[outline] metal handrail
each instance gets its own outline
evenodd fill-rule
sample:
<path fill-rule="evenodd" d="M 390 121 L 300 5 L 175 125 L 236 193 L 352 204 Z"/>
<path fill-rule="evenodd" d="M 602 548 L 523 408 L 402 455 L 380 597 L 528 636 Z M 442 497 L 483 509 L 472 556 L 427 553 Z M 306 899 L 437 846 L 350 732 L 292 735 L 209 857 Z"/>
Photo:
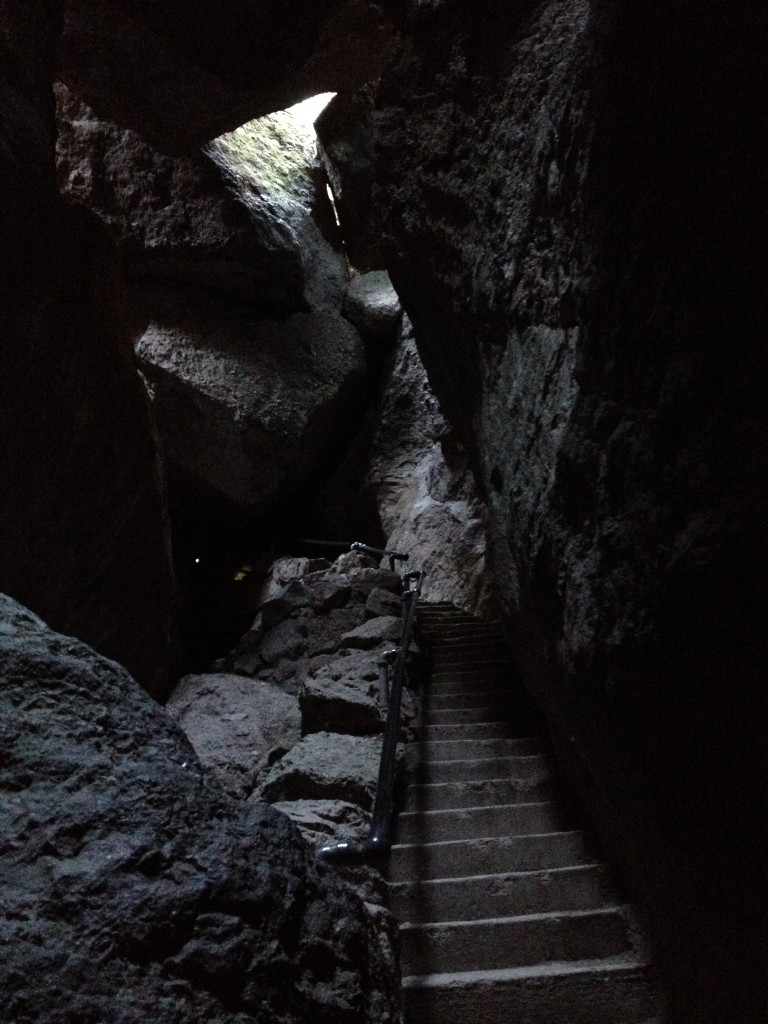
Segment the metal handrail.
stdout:
<path fill-rule="evenodd" d="M 391 849 L 391 822 L 394 798 L 396 753 L 400 723 L 400 714 L 402 690 L 406 676 L 406 666 L 414 619 L 424 577 L 425 571 L 415 571 L 404 574 L 403 579 L 406 588 L 402 596 L 403 606 L 403 623 L 399 645 L 395 649 L 394 666 L 387 686 L 381 688 L 388 691 L 387 712 L 376 792 L 368 836 L 362 841 L 339 842 L 321 847 L 316 853 L 319 858 L 325 860 L 359 861 L 373 856 L 386 857 Z M 386 652 L 379 664 L 387 668 L 390 652 Z"/>
<path fill-rule="evenodd" d="M 379 558 L 389 558 L 390 571 L 395 571 L 395 561 L 406 562 L 409 558 L 409 554 L 373 547 L 362 542 L 330 541 L 304 538 L 300 538 L 295 543 L 352 551 L 358 551 Z"/>

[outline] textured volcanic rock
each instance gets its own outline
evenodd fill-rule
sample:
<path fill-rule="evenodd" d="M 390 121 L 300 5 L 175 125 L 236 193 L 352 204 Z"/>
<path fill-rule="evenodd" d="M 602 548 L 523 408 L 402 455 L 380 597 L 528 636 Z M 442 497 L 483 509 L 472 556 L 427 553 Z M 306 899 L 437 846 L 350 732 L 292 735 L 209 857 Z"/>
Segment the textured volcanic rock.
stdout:
<path fill-rule="evenodd" d="M 123 291 L 112 247 L 99 225 L 83 213 L 73 213 L 59 200 L 55 183 L 53 99 L 51 89 L 55 21 L 45 5 L 5 5 L 0 14 L 0 89 L 3 113 L 3 141 L 0 147 L 0 297 L 4 323 L 0 376 L 0 476 L 0 586 L 61 628 L 88 641 L 104 653 L 123 662 L 150 691 L 161 696 L 166 686 L 174 596 L 161 478 L 145 390 L 136 371 L 125 324 Z"/>
<path fill-rule="evenodd" d="M 233 800 L 202 771 L 185 739 L 124 671 L 72 638 L 54 634 L 23 608 L 5 597 L 0 598 L 0 725 L 3 755 L 0 765 L 0 978 L 4 1018 L 21 1024 L 113 1021 L 130 1024 L 138 1020 L 298 1024 L 309 1019 L 330 1023 L 398 1020 L 396 983 L 381 944 L 384 938 L 354 894 L 315 859 L 286 817 L 261 804 Z"/>
<path fill-rule="evenodd" d="M 315 127 L 320 144 L 320 154 L 327 173 L 344 239 L 345 247 L 352 265 L 360 272 L 374 271 L 384 266 L 372 211 L 374 143 L 373 115 L 375 90 L 370 86 L 353 93 L 339 93 L 318 116 Z"/>
<path fill-rule="evenodd" d="M 427 573 L 422 592 L 425 601 L 449 601 L 481 617 L 494 612 L 486 554 L 485 513 L 463 448 L 459 445 L 440 412 L 417 351 L 410 323 L 405 319 L 392 365 L 385 383 L 367 459 L 366 489 L 373 494 L 388 548 L 409 553 L 410 565 Z"/>
<path fill-rule="evenodd" d="M 401 631 L 401 620 L 399 616 L 387 615 L 370 619 L 345 634 L 341 639 L 345 646 L 355 649 L 370 650 L 382 644 L 391 643 L 399 638 Z"/>
<path fill-rule="evenodd" d="M 168 699 L 166 710 L 187 736 L 203 766 L 210 769 L 221 785 L 235 796 L 248 796 L 254 789 L 261 772 L 300 739 L 301 716 L 297 699 L 267 682 L 250 680 L 240 675 L 224 673 L 209 673 L 201 675 L 190 675 L 182 678 Z"/>
<path fill-rule="evenodd" d="M 552 3 L 474 7 L 451 1 L 416 5 L 409 38 L 381 81 L 377 133 L 380 197 L 391 276 L 413 323 L 421 354 L 442 408 L 468 448 L 489 501 L 493 563 L 520 668 L 545 710 L 561 756 L 612 853 L 624 864 L 650 916 L 678 1020 L 749 1022 L 759 1015 L 762 966 L 755 961 L 761 849 L 753 831 L 762 796 L 756 784 L 757 722 L 764 721 L 765 628 L 766 492 L 764 237 L 764 154 L 753 127 L 762 122 L 753 85 L 763 59 L 755 40 L 766 35 L 765 8 L 685 10 L 659 5 Z"/>
<path fill-rule="evenodd" d="M 57 157 L 59 184 L 63 194 L 97 213 L 118 238 L 128 274 L 165 278 L 230 293 L 268 310 L 289 312 L 304 309 L 340 309 L 346 282 L 346 263 L 339 247 L 324 178 L 317 163 L 316 142 L 313 128 L 288 110 L 247 124 L 210 142 L 205 150 L 177 159 L 158 151 L 133 132 L 99 119 L 64 86 L 57 86 Z"/>
<path fill-rule="evenodd" d="M 289 816 L 299 828 L 303 836 L 314 845 L 323 845 L 333 841 L 352 840 L 362 841 L 367 835 L 370 824 L 370 815 L 362 810 L 358 805 L 338 800 L 295 800 L 276 802 L 273 806 Z"/>
<path fill-rule="evenodd" d="M 342 732 L 362 735 L 380 732 L 383 726 L 383 714 L 379 699 L 379 675 L 376 659 L 366 652 L 354 651 L 337 657 L 317 669 L 310 668 L 298 691 L 303 732 Z"/>
<path fill-rule="evenodd" d="M 335 314 L 296 314 L 283 321 L 244 320 L 238 324 L 179 314 L 176 320 L 152 321 L 136 346 L 142 368 L 153 387 L 155 414 L 163 447 L 169 461 L 240 509 L 262 511 L 299 487 L 310 471 L 331 452 L 358 406 L 365 369 L 362 343 L 354 327 Z"/>
<path fill-rule="evenodd" d="M 402 310 L 399 300 L 386 271 L 372 271 L 352 278 L 349 284 L 344 303 L 344 314 L 360 331 L 362 335 L 376 341 L 394 340 Z"/>
<path fill-rule="evenodd" d="M 327 732 L 315 732 L 306 736 L 263 776 L 258 791 L 261 798 L 270 801 L 305 799 L 327 799 L 351 802 L 369 811 L 372 806 L 379 766 L 381 749 L 381 738 L 374 736 L 358 736 Z"/>
<path fill-rule="evenodd" d="M 321 92 L 356 89 L 377 77 L 391 46 L 391 29 L 378 6 L 362 0 L 319 0 L 309 5 L 301 0 L 231 0 L 224 13 L 204 0 L 190 0 L 183 8 L 164 0 L 66 0 L 59 58 L 59 76 L 103 116 L 134 130 L 154 144 L 175 152 L 191 152 L 204 142 L 251 120 Z"/>

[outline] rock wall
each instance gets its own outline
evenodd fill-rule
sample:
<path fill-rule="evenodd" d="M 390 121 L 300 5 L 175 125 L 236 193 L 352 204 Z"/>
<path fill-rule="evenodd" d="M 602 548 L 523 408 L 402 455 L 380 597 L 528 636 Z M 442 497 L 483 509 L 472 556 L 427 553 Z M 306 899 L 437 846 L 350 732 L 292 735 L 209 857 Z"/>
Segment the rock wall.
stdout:
<path fill-rule="evenodd" d="M 0 966 L 0 1002 L 4 1019 L 24 1024 L 73 1020 L 91 1024 L 108 1019 L 127 1024 L 140 1020 L 258 1024 L 299 1024 L 310 1019 L 331 1024 L 389 1024 L 400 1019 L 398 986 L 377 924 L 356 895 L 313 855 L 287 817 L 260 803 L 246 804 L 229 796 L 200 765 L 182 733 L 122 669 L 74 639 L 51 632 L 34 614 L 0 595 L 0 738 L 3 754 L 0 770 L 0 939 L 4 952 Z"/>
<path fill-rule="evenodd" d="M 162 696 L 167 686 L 175 602 L 164 495 L 146 396 L 128 349 L 128 318 L 113 252 L 92 217 L 76 215 L 58 199 L 55 185 L 52 80 L 57 77 L 94 105 L 97 118 L 113 118 L 169 151 L 195 153 L 200 145 L 252 118 L 323 90 L 361 87 L 387 53 L 392 31 L 377 7 L 354 0 L 327 0 L 307 10 L 304 4 L 230 4 L 225 18 L 196 3 L 180 14 L 173 6 L 108 0 L 98 3 L 5 3 L 0 14 L 3 110 L 0 182 L 5 197 L 0 224 L 0 287 L 5 313 L 2 378 L 4 448 L 1 468 L 6 482 L 0 508 L 1 585 L 58 626 L 74 632 L 127 665 L 152 692 Z M 116 228 L 115 191 L 132 198 L 119 229 L 137 249 L 135 232 L 147 229 L 160 263 L 170 237 L 187 245 L 182 258 L 173 251 L 163 270 L 195 284 L 194 265 L 210 257 L 207 272 L 229 283 L 238 273 L 251 290 L 270 270 L 269 239 L 243 241 L 244 212 L 206 198 L 195 175 L 179 176 L 171 160 L 151 168 L 138 138 L 130 146 L 117 128 L 100 136 L 89 113 L 69 107 L 81 133 L 70 153 L 71 192 L 101 190 L 94 209 Z M 315 240 L 303 235 L 282 278 L 282 310 L 308 293 L 306 261 L 317 268 Z M 181 231 L 168 180 L 173 177 L 193 201 L 186 206 L 205 205 L 209 217 L 199 239 L 194 216 Z M 142 198 L 135 160 L 148 174 L 155 170 L 159 188 Z M 219 150 L 212 162 L 237 164 Z M 210 234 L 218 224 L 226 238 Z"/>
<path fill-rule="evenodd" d="M 203 143 L 246 122 L 322 92 L 358 88 L 377 76 L 391 46 L 392 31 L 379 6 L 362 0 L 319 0 L 309 6 L 301 0 L 262 0 L 257 5 L 247 0 L 234 0 L 227 5 L 226 15 L 203 0 L 191 0 L 181 12 L 175 5 L 144 0 L 63 0 L 63 30 L 59 51 L 59 73 L 62 80 L 104 116 L 138 132 L 149 141 L 172 153 L 194 152 Z"/>
<path fill-rule="evenodd" d="M 677 1021 L 754 1020 L 761 997 L 755 942 L 763 923 L 757 879 L 761 876 L 759 725 L 764 719 L 766 529 L 764 521 L 766 465 L 763 244 L 756 225 L 762 221 L 764 153 L 753 129 L 761 120 L 754 88 L 766 15 L 756 9 L 690 11 L 659 4 L 538 3 L 468 5 L 412 3 L 407 40 L 381 80 L 376 120 L 377 188 L 390 270 L 441 406 L 470 453 L 489 506 L 492 557 L 508 627 L 525 678 L 547 715 L 559 753 L 603 839 L 627 872 L 651 919 Z"/>
<path fill-rule="evenodd" d="M 160 696 L 167 686 L 174 600 L 163 486 L 146 395 L 134 367 L 127 328 L 124 291 L 112 244 L 94 217 L 68 209 L 59 198 L 55 181 L 53 97 L 51 92 L 56 24 L 46 5 L 5 6 L 0 17 L 0 73 L 4 116 L 0 171 L 4 200 L 0 214 L 0 293 L 4 314 L 0 380 L 0 473 L 4 482 L 0 495 L 0 587 L 33 607 L 56 627 L 80 636 L 129 667 L 151 692 Z"/>

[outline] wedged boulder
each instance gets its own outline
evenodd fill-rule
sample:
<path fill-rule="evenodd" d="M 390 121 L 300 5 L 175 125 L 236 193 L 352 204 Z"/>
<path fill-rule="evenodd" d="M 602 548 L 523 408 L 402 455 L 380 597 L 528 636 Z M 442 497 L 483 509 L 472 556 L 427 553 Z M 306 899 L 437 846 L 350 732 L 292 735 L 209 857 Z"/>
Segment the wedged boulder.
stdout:
<path fill-rule="evenodd" d="M 301 737 L 301 715 L 296 697 L 267 682 L 246 679 L 243 675 L 224 673 L 211 673 L 200 675 L 190 675 L 181 679 L 166 703 L 166 710 L 187 736 L 203 766 L 209 769 L 226 790 L 236 796 L 244 797 L 253 792 L 261 772 L 293 746 Z"/>
<path fill-rule="evenodd" d="M 402 313 L 400 302 L 386 271 L 372 271 L 353 278 L 349 283 L 345 296 L 343 310 L 344 314 L 358 329 L 363 337 L 380 342 L 394 340 Z"/>
<path fill-rule="evenodd" d="M 381 738 L 373 736 L 355 736 L 325 731 L 307 735 L 264 775 L 257 792 L 261 798 L 270 801 L 301 799 L 323 799 L 340 800 L 356 804 L 366 810 L 371 808 L 377 780 L 381 751 Z"/>
<path fill-rule="evenodd" d="M 363 735 L 381 732 L 383 720 L 379 696 L 379 672 L 376 658 L 367 652 L 354 651 L 346 655 L 335 658 L 319 669 L 307 671 L 299 690 L 299 702 L 303 732 L 343 732 Z"/>
<path fill-rule="evenodd" d="M 165 4 L 137 4 L 132 0 L 69 0 L 64 6 L 63 34 L 59 49 L 59 75 L 103 115 L 138 132 L 156 145 L 174 152 L 190 152 L 202 143 L 245 122 L 322 92 L 356 89 L 377 78 L 391 48 L 392 30 L 380 7 L 360 0 L 323 0 L 309 5 L 303 0 L 284 0 L 279 5 L 237 0 L 228 3 L 225 13 L 205 0 L 191 0 L 182 7 Z"/>
<path fill-rule="evenodd" d="M 337 445 L 359 404 L 365 368 L 362 344 L 354 327 L 336 314 L 296 314 L 282 321 L 249 321 L 236 325 L 198 318 L 151 322 L 136 345 L 140 364 L 153 389 L 155 415 L 163 447 L 169 461 L 241 510 L 262 511 L 300 486 L 303 479 Z"/>
<path fill-rule="evenodd" d="M 89 1024 L 110 1020 L 123 1024 L 141 1020 L 257 1024 L 317 1022 L 386 1024 L 399 1019 L 398 984 L 383 934 L 361 902 L 333 871 L 318 862 L 287 817 L 258 802 L 246 803 L 228 796 L 199 763 L 181 732 L 125 671 L 76 640 L 50 632 L 39 619 L 8 598 L 0 596 L 0 839 L 0 981 L 5 1019 L 17 1021 L 74 1020 Z"/>
<path fill-rule="evenodd" d="M 253 306 L 278 313 L 307 309 L 340 311 L 347 283 L 346 263 L 318 162 L 314 129 L 289 110 L 248 123 L 210 142 L 204 150 L 179 158 L 158 151 L 133 132 L 99 118 L 63 85 L 57 86 L 57 161 L 59 185 L 63 194 L 96 213 L 118 238 L 126 271 L 135 277 L 172 280 L 245 299 Z"/>

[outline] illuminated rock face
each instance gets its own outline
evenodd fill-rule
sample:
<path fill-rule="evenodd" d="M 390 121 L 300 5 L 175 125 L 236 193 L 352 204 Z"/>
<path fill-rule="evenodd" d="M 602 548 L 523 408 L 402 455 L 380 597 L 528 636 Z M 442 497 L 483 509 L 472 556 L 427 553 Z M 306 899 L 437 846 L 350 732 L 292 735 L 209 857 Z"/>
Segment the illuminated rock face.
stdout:
<path fill-rule="evenodd" d="M 619 4 L 543 4 L 481 14 L 450 1 L 416 5 L 406 42 L 381 82 L 377 126 L 378 186 L 390 269 L 441 407 L 467 447 L 488 499 L 492 560 L 519 666 L 547 714 L 559 752 L 609 848 L 626 867 L 649 913 L 679 1020 L 752 1020 L 757 1013 L 760 967 L 756 961 L 754 808 L 759 804 L 756 721 L 764 720 L 765 608 L 766 498 L 764 287 L 758 280 L 756 211 L 763 208 L 752 81 L 761 60 L 753 39 L 765 30 L 764 11 L 744 19 Z"/>
<path fill-rule="evenodd" d="M 346 285 L 347 269 L 316 151 L 313 128 L 288 110 L 248 123 L 184 157 L 172 157 L 152 147 L 135 133 L 99 118 L 64 86 L 57 86 L 57 158 L 59 185 L 65 197 L 94 211 L 116 236 L 133 293 L 181 288 L 188 304 L 202 288 L 212 304 L 220 294 L 221 312 L 236 299 L 250 307 L 279 314 L 303 310 L 340 310 Z"/>

